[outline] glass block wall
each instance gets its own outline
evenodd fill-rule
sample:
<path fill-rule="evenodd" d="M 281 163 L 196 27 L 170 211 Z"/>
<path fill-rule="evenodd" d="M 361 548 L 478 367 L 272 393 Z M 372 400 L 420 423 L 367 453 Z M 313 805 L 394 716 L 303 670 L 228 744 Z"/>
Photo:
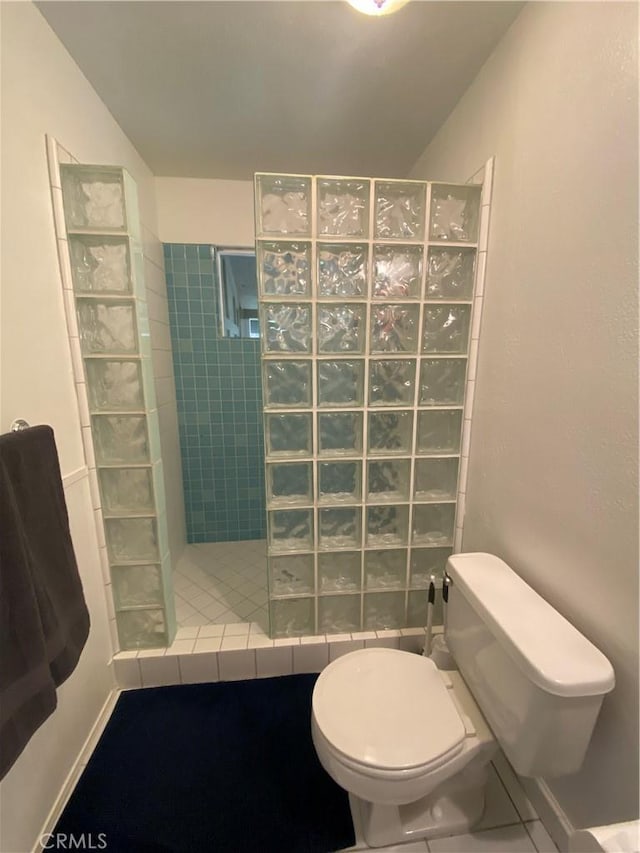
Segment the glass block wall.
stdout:
<path fill-rule="evenodd" d="M 164 252 L 180 435 L 188 543 L 265 539 L 264 454 L 262 419 L 262 391 L 260 379 L 260 343 L 257 339 L 221 337 L 219 318 L 219 292 L 216 279 L 215 247 L 211 245 L 164 244 Z"/>
<path fill-rule="evenodd" d="M 431 573 L 441 576 L 454 542 L 466 375 L 474 294 L 481 186 L 371 179 L 262 174 L 255 177 L 257 251 L 261 313 L 271 633 L 280 636 L 422 626 L 426 621 L 426 588 Z"/>
<path fill-rule="evenodd" d="M 94 459 L 99 493 L 98 506 L 106 548 L 120 649 L 124 650 L 167 646 L 175 633 L 175 623 L 163 475 L 153 373 L 136 186 L 123 168 L 64 164 L 60 169 L 71 291 L 66 291 L 68 313 L 75 313 L 84 381 L 82 406 L 88 406 L 87 420 L 92 439 L 92 464 Z"/>

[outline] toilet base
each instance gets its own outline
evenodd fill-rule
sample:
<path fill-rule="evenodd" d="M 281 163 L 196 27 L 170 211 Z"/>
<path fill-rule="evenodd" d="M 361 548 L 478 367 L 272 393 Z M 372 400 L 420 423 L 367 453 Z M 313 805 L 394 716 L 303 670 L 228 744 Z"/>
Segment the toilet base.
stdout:
<path fill-rule="evenodd" d="M 368 846 L 373 848 L 388 846 L 419 839 L 426 839 L 464 833 L 470 830 L 482 817 L 485 805 L 485 788 L 488 774 L 486 766 L 474 766 L 467 768 L 442 784 L 420 800 L 402 805 L 391 805 L 368 802 L 350 793 L 349 797 L 355 826 L 359 827 Z"/>

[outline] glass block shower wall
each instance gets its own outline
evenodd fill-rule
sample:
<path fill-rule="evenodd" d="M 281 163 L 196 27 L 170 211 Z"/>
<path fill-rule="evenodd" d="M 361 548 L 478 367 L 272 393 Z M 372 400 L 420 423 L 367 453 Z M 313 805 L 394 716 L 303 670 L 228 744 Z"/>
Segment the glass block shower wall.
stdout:
<path fill-rule="evenodd" d="M 79 354 L 74 359 L 74 371 L 77 375 L 83 430 L 92 436 L 86 446 L 90 478 L 95 474 L 98 496 L 91 495 L 99 518 L 99 545 L 105 544 L 111 591 L 120 650 L 169 646 L 176 631 L 167 528 L 165 496 L 146 297 L 136 186 L 125 169 L 114 167 L 63 164 L 60 168 L 66 251 L 62 266 L 72 354 L 77 340 L 70 330 L 78 328 Z"/>
<path fill-rule="evenodd" d="M 216 278 L 215 247 L 211 245 L 164 244 L 164 253 L 179 423 L 188 543 L 259 539 L 265 538 L 264 458 L 260 372 L 260 342 L 254 339 L 221 337 L 219 318 L 219 291 Z"/>
<path fill-rule="evenodd" d="M 441 576 L 454 543 L 465 386 L 474 293 L 481 186 L 371 179 L 257 174 L 255 181 L 257 249 L 262 336 L 270 614 L 273 637 L 420 626 L 426 623 L 426 588 L 431 573 Z"/>

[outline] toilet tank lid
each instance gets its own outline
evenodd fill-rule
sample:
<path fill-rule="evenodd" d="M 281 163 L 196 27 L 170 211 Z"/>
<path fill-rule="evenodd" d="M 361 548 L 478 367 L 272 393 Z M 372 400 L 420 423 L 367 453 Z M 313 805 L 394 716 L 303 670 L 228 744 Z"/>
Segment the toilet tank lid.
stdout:
<path fill-rule="evenodd" d="M 459 586 L 465 597 L 520 669 L 531 681 L 550 694 L 568 697 L 600 695 L 612 690 L 615 683 L 614 671 L 609 661 L 596 647 L 497 556 L 485 553 L 454 554 L 448 559 L 447 570 L 455 586 Z"/>

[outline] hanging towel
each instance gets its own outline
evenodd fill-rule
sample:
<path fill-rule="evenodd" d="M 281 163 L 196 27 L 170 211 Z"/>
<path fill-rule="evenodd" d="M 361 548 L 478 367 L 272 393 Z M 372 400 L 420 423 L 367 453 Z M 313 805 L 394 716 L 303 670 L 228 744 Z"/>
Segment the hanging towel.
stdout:
<path fill-rule="evenodd" d="M 74 670 L 89 633 L 89 620 L 70 534 L 68 517 L 53 430 L 46 425 L 0 436 L 0 779 L 6 774 L 36 730 L 56 707 L 56 689 Z"/>

